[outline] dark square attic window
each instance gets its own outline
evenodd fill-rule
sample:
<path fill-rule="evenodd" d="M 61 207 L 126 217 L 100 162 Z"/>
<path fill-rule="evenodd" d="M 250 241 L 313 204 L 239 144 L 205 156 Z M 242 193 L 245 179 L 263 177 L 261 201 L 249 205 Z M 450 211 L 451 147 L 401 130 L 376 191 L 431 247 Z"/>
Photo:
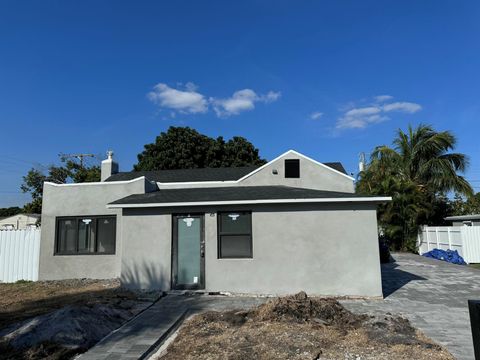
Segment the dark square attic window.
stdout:
<path fill-rule="evenodd" d="M 285 178 L 300 178 L 300 160 L 298 159 L 286 159 L 285 162 Z"/>

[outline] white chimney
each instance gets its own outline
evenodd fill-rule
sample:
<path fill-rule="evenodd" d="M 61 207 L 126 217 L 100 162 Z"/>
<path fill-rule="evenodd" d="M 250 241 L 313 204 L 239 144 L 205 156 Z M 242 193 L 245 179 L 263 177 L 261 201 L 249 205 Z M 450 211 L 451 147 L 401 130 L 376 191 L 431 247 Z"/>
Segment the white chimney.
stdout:
<path fill-rule="evenodd" d="M 360 153 L 359 158 L 359 172 L 363 172 L 365 169 L 365 161 L 366 163 L 365 157 L 365 153 L 361 152 L 363 153 Z"/>
<path fill-rule="evenodd" d="M 107 150 L 107 159 L 103 160 L 101 163 L 101 180 L 102 182 L 106 180 L 107 178 L 116 173 L 118 173 L 118 163 L 116 163 L 113 159 L 113 151 L 109 150 L 108 152 Z"/>

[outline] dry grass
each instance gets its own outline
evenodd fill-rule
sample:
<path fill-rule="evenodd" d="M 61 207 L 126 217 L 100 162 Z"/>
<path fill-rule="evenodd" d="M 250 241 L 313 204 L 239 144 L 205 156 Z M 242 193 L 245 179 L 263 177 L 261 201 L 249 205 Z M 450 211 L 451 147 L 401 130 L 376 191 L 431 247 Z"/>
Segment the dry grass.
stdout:
<path fill-rule="evenodd" d="M 134 293 L 121 289 L 118 280 L 100 280 L 77 279 L 73 280 L 52 281 L 30 282 L 21 282 L 9 284 L 0 283 L 0 329 L 10 324 L 32 317 L 46 313 L 63 307 L 67 305 L 105 303 L 113 303 L 127 299 L 133 300 L 137 297 Z"/>
<path fill-rule="evenodd" d="M 98 280 L 76 279 L 72 280 L 33 282 L 27 282 L 23 281 L 11 284 L 0 284 L 0 330 L 27 319 L 53 312 L 71 305 L 83 309 L 92 309 L 93 314 L 96 304 L 103 304 L 114 309 L 118 309 L 133 316 L 137 312 L 138 294 L 122 289 L 118 280 Z M 15 348 L 6 340 L 0 337 L 0 360 L 15 360 L 13 359 L 38 360 L 42 359 L 57 360 L 69 359 L 87 349 L 84 347 L 77 347 L 63 346 L 61 342 L 47 341 L 42 341 L 31 346 Z M 87 328 L 78 330 L 78 340 L 92 336 Z M 79 319 L 63 319 L 64 325 Z M 122 319 L 114 319 L 118 322 L 117 326 L 121 325 Z M 62 325 L 57 323 L 51 326 L 53 327 Z M 105 323 L 112 319 L 104 319 Z M 142 301 L 140 307 L 145 306 Z M 33 339 L 36 334 L 32 334 Z"/>
<path fill-rule="evenodd" d="M 347 311 L 337 301 L 307 298 L 301 294 L 294 297 L 280 298 L 250 311 L 209 312 L 195 316 L 182 326 L 175 340 L 168 348 L 161 360 L 208 359 L 227 359 L 231 360 L 250 359 L 358 359 L 439 359 L 454 359 L 447 351 L 424 336 L 411 326 L 407 320 L 391 316 L 383 317 L 379 319 L 364 315 L 355 315 Z"/>

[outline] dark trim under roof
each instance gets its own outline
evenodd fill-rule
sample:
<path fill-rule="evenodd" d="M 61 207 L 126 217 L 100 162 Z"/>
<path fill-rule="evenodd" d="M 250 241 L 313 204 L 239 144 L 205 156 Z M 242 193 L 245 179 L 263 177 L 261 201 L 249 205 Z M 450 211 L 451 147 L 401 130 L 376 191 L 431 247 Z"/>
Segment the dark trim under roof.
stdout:
<path fill-rule="evenodd" d="M 227 186 L 225 187 L 187 188 L 179 189 L 162 189 L 151 193 L 131 195 L 113 202 L 108 205 L 120 205 L 163 204 L 219 202 L 250 201 L 277 200 L 334 199 L 366 199 L 370 200 L 381 199 L 386 199 L 370 196 L 366 196 L 349 193 L 300 188 L 281 186 Z"/>
<path fill-rule="evenodd" d="M 201 168 L 189 169 L 167 170 L 145 171 L 120 172 L 112 175 L 105 180 L 107 182 L 132 180 L 144 176 L 149 180 L 162 183 L 183 182 L 227 181 L 235 181 L 249 174 L 260 167 L 258 166 L 248 166 L 246 167 L 234 167 L 212 168 Z M 348 175 L 340 162 L 323 163 L 327 166 L 344 174 Z"/>

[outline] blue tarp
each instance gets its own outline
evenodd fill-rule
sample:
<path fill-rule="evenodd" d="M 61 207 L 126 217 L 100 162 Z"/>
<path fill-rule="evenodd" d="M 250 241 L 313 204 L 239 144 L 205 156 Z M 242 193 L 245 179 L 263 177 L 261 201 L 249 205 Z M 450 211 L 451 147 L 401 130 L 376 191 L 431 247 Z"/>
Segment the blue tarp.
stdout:
<path fill-rule="evenodd" d="M 449 250 L 434 249 L 424 254 L 423 255 L 423 256 L 436 259 L 441 260 L 455 264 L 460 265 L 466 265 L 466 263 L 462 257 L 458 254 L 457 250 Z"/>

